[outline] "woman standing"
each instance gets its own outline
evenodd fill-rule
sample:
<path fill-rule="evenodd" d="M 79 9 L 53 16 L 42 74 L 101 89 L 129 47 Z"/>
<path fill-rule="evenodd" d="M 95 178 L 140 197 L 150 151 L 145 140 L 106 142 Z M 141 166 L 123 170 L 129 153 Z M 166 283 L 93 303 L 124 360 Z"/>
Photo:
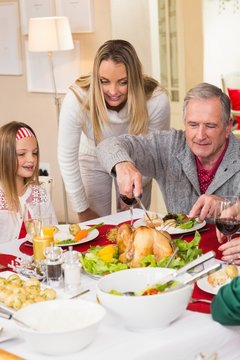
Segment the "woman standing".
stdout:
<path fill-rule="evenodd" d="M 169 100 L 166 92 L 155 79 L 145 76 L 142 71 L 142 65 L 133 46 L 125 40 L 109 40 L 102 45 L 97 52 L 94 61 L 92 74 L 81 77 L 72 85 L 63 102 L 60 117 L 58 144 L 58 157 L 61 171 L 67 192 L 73 208 L 78 214 L 80 222 L 106 215 L 111 214 L 112 177 L 101 167 L 96 157 L 96 145 L 105 138 L 128 133 L 137 135 L 146 134 L 157 129 L 168 129 L 170 122 L 170 109 Z M 148 209 L 150 205 L 152 180 L 146 177 L 144 181 L 143 202 Z M 119 199 L 117 190 L 117 210 L 123 210 L 125 206 Z"/>

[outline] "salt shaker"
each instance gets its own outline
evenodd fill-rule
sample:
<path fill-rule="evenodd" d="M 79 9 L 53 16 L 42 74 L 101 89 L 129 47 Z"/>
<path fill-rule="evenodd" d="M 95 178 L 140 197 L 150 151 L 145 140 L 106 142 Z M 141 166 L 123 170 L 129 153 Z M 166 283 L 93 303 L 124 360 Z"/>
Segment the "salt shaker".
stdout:
<path fill-rule="evenodd" d="M 64 254 L 64 275 L 65 291 L 67 292 L 71 292 L 71 293 L 79 290 L 81 285 L 81 270 L 82 266 L 80 262 L 79 256 L 79 252 L 75 251 L 72 250 L 71 246 L 68 251 Z"/>
<path fill-rule="evenodd" d="M 59 247 L 55 246 L 54 247 L 52 243 L 52 246 L 48 247 L 44 250 L 44 254 L 46 258 L 45 262 L 46 266 L 46 272 L 48 286 L 49 285 L 53 287 L 59 287 L 61 286 L 63 282 L 62 265 L 63 260 L 62 259 L 62 249 Z"/>

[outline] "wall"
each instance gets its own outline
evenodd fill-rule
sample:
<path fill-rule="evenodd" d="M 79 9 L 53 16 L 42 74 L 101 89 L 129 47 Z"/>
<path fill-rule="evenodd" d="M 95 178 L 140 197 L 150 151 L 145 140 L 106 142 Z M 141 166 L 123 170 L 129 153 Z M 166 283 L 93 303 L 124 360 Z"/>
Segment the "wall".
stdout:
<path fill-rule="evenodd" d="M 233 0 L 225 2 L 225 9 L 220 14 L 219 9 L 219 1 L 215 0 L 203 0 L 204 12 L 204 20 L 203 24 L 204 34 L 204 80 L 219 86 L 221 86 L 220 78 L 223 73 L 240 72 L 240 49 L 239 45 L 240 31 L 240 8 L 235 14 L 233 7 L 234 2 Z"/>
<path fill-rule="evenodd" d="M 36 131 L 39 141 L 41 153 L 41 161 L 50 163 L 50 175 L 54 178 L 53 195 L 53 202 L 60 222 L 64 219 L 63 213 L 62 186 L 60 174 L 57 159 L 57 114 L 55 105 L 53 95 L 40 93 L 27 93 L 25 61 L 23 43 L 25 38 L 21 35 L 23 70 L 22 76 L 0 76 L 0 126 L 13 120 L 26 122 Z M 109 0 L 94 0 L 94 6 L 95 28 L 95 33 L 73 35 L 75 38 L 80 40 L 81 61 L 81 74 L 88 73 L 91 69 L 93 59 L 96 51 L 100 45 L 111 37 L 110 5 Z M 69 205 L 70 217 L 70 221 L 75 221 L 76 216 L 72 211 Z M 6 2 L 6 0 L 0 0 L 0 2 Z"/>

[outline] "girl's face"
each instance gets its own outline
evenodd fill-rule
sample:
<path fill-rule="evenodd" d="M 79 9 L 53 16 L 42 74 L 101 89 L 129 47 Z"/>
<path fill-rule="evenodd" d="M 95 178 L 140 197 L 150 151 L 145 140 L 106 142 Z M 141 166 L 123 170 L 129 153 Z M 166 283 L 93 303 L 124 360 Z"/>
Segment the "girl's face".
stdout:
<path fill-rule="evenodd" d="M 36 138 L 32 136 L 33 137 L 27 137 L 16 141 L 17 166 L 17 177 L 20 178 L 28 178 L 32 176 L 37 164 L 38 154 L 38 150 Z"/>
<path fill-rule="evenodd" d="M 117 63 L 110 60 L 103 60 L 100 65 L 99 70 L 99 77 L 105 101 L 108 108 L 117 111 L 121 109 L 124 105 L 127 100 L 128 94 L 128 83 L 126 67 L 123 63 Z"/>

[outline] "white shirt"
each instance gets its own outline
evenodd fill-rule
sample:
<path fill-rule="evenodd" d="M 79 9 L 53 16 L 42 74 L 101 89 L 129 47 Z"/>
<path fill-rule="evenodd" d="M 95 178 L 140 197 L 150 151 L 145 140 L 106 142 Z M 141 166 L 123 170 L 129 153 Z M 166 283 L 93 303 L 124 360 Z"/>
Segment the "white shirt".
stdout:
<path fill-rule="evenodd" d="M 90 118 L 89 113 L 83 110 L 82 106 L 71 90 L 65 96 L 62 106 L 60 116 L 58 143 L 58 159 L 66 190 L 70 199 L 74 211 L 79 212 L 86 210 L 89 206 L 81 176 L 78 158 L 79 153 L 91 155 L 96 159 L 96 149 L 93 132 L 92 124 Z M 169 129 L 170 123 L 170 106 L 168 97 L 166 93 L 157 89 L 152 96 L 147 102 L 147 106 L 149 117 L 149 132 L 156 130 Z M 128 133 L 129 119 L 127 104 L 119 111 L 108 110 L 109 126 L 106 126 L 102 129 L 103 133 L 103 139 L 110 137 Z"/>
<path fill-rule="evenodd" d="M 48 193 L 44 184 L 41 185 L 29 185 L 25 192 L 19 199 L 22 211 L 17 212 L 13 212 L 8 210 L 8 205 L 2 189 L 0 189 L 0 243 L 9 241 L 18 240 L 20 232 L 23 221 L 22 215 L 25 203 L 42 202 L 44 211 L 47 214 L 51 214 L 52 218 L 52 223 L 57 224 L 56 216 Z M 35 215 L 31 213 L 32 217 Z"/>

